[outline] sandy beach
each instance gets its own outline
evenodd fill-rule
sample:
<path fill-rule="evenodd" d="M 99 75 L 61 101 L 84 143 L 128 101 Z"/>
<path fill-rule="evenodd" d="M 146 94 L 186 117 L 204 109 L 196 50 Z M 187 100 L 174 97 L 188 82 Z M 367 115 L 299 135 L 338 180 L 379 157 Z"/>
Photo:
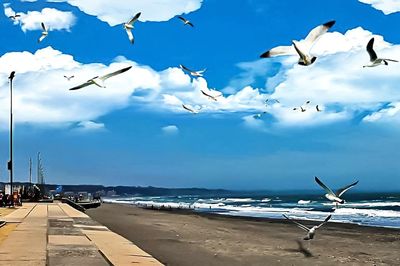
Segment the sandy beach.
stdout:
<path fill-rule="evenodd" d="M 359 226 L 346 224 L 330 223 L 319 229 L 314 240 L 310 241 L 301 240 L 305 232 L 286 220 L 276 220 L 253 218 L 230 217 L 210 214 L 200 214 L 187 211 L 167 211 L 147 210 L 128 205 L 103 203 L 100 208 L 87 210 L 87 214 L 113 231 L 127 238 L 166 265 L 337 265 L 400 265 L 400 230 Z M 311 226 L 314 222 L 304 222 Z"/>

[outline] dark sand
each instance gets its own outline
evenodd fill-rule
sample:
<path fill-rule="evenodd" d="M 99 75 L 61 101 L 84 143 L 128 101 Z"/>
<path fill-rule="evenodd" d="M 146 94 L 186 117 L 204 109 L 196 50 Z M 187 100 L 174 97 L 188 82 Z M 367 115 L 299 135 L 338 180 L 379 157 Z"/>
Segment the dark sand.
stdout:
<path fill-rule="evenodd" d="M 394 265 L 400 265 L 400 230 L 331 223 L 324 226 L 317 231 L 316 238 L 310 241 L 301 240 L 305 232 L 290 222 L 283 220 L 278 220 L 232 217 L 217 215 L 192 213 L 187 211 L 167 211 L 147 210 L 128 205 L 108 204 L 103 204 L 100 208 L 87 210 L 87 214 L 115 232 L 127 238 L 166 265 L 262 265 Z"/>

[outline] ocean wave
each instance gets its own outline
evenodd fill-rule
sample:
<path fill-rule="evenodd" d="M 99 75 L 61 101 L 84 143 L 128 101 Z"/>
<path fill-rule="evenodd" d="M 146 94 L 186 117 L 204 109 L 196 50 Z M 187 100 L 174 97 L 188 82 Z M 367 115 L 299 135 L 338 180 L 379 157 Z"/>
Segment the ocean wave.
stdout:
<path fill-rule="evenodd" d="M 263 202 L 269 202 L 272 200 L 269 198 L 264 198 L 260 201 Z"/>
<path fill-rule="evenodd" d="M 251 198 L 227 198 L 223 201 L 226 202 L 238 203 L 247 202 L 253 202 L 257 201 Z"/>
<path fill-rule="evenodd" d="M 311 200 L 300 200 L 296 203 L 301 204 L 307 204 L 311 203 Z"/>

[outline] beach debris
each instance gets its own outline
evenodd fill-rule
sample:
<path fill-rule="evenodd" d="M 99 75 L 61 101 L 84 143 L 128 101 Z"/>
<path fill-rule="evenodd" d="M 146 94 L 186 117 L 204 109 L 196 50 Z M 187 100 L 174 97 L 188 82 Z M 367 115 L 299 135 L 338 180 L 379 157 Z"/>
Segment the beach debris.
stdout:
<path fill-rule="evenodd" d="M 314 238 L 315 232 L 315 231 L 329 221 L 332 216 L 333 215 L 328 215 L 323 222 L 316 226 L 314 226 L 310 228 L 300 223 L 295 221 L 284 214 L 282 214 L 284 217 L 294 223 L 300 228 L 306 231 L 307 233 L 307 235 L 302 239 L 305 240 L 310 240 Z"/>

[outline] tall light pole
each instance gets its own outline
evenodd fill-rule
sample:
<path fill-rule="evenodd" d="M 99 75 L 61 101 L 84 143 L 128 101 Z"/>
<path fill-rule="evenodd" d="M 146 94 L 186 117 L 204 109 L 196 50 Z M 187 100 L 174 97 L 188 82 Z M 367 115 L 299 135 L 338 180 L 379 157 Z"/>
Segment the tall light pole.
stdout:
<path fill-rule="evenodd" d="M 12 200 L 11 199 L 11 203 L 12 207 L 14 205 L 13 192 L 13 96 L 13 80 L 15 76 L 15 71 L 11 71 L 9 78 L 10 88 L 10 144 L 9 142 L 10 150 L 10 159 L 8 163 L 8 167 L 10 180 L 10 188 L 11 192 L 10 192 Z"/>

